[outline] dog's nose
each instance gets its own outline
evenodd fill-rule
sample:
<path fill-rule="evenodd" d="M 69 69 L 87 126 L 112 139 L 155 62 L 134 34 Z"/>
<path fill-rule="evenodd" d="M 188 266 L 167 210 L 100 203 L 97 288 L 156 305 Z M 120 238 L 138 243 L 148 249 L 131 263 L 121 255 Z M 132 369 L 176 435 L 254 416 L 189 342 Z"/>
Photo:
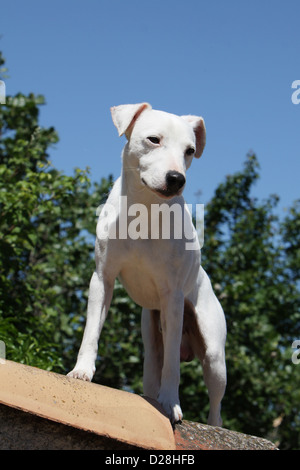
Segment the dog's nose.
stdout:
<path fill-rule="evenodd" d="M 184 185 L 186 180 L 184 175 L 176 171 L 168 171 L 166 175 L 166 181 L 167 191 L 173 194 L 176 194 Z"/>

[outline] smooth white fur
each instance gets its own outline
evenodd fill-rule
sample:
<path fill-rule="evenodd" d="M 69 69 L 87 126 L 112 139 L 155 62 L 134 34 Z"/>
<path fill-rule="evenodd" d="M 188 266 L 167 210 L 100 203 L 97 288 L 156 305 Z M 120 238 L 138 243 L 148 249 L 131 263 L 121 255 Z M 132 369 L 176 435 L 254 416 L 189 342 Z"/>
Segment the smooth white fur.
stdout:
<path fill-rule="evenodd" d="M 200 246 L 195 250 L 186 250 L 186 238 L 183 232 L 181 239 L 175 238 L 171 228 L 170 239 L 151 239 L 151 211 L 154 204 L 179 204 L 191 231 L 195 229 L 181 193 L 183 188 L 170 195 L 160 193 L 166 190 L 166 175 L 169 170 L 185 175 L 194 157 L 200 158 L 205 144 L 205 128 L 203 119 L 196 116 L 179 116 L 152 109 L 148 102 L 132 105 L 121 105 L 111 109 L 112 117 L 120 135 L 125 134 L 127 138 L 122 157 L 122 172 L 107 200 L 107 207 L 114 208 L 113 215 L 104 225 L 101 212 L 98 223 L 95 251 L 96 269 L 91 278 L 90 285 L 86 327 L 75 367 L 68 376 L 91 381 L 94 373 L 99 338 L 112 298 L 115 279 L 119 278 L 133 300 L 142 306 L 142 333 L 145 351 L 144 364 L 144 394 L 158 400 L 174 423 L 183 418 L 179 402 L 180 354 L 192 351 L 202 362 L 204 377 L 208 390 L 210 403 L 209 424 L 221 426 L 220 408 L 226 385 L 225 345 L 226 325 L 223 310 L 214 293 L 209 279 L 201 265 Z M 149 232 L 149 237 L 136 239 L 111 237 L 112 231 L 120 228 L 122 212 L 120 196 L 127 196 L 127 208 L 131 208 L 133 216 L 135 204 L 142 204 L 146 211 L 138 216 Z M 184 324 L 184 313 L 185 305 L 191 306 L 197 327 L 193 327 L 187 316 Z M 149 136 L 159 137 L 159 144 L 150 142 Z M 188 148 L 195 148 L 195 155 L 187 155 Z M 129 223 L 132 217 L 123 219 Z M 198 236 L 194 231 L 195 244 Z"/>

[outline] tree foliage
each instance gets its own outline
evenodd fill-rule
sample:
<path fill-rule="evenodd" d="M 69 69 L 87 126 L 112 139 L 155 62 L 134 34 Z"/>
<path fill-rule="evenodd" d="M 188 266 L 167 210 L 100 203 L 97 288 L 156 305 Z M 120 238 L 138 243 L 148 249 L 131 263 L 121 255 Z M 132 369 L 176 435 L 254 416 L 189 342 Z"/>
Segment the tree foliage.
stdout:
<path fill-rule="evenodd" d="M 228 332 L 227 349 L 228 386 L 223 405 L 224 419 L 228 426 L 245 432 L 267 436 L 280 442 L 283 447 L 300 447 L 299 434 L 300 417 L 299 410 L 300 388 L 300 367 L 292 363 L 292 343 L 299 336 L 300 326 L 299 271 L 299 258 L 300 250 L 299 237 L 300 209 L 299 201 L 294 204 L 282 222 L 276 212 L 278 196 L 272 196 L 260 203 L 252 194 L 253 185 L 259 176 L 259 166 L 255 155 L 248 155 L 243 171 L 228 176 L 225 182 L 219 185 L 205 212 L 205 241 L 203 251 L 203 264 L 211 277 L 226 314 Z"/>
<path fill-rule="evenodd" d="M 44 128 L 39 125 L 39 107 L 45 102 L 42 96 L 20 94 L 7 98 L 6 104 L 0 106 L 0 340 L 5 342 L 8 359 L 59 372 L 65 373 L 74 366 L 84 327 L 89 280 L 94 269 L 93 254 L 97 207 L 104 202 L 112 183 L 112 177 L 91 185 L 87 170 L 75 169 L 73 176 L 67 176 L 53 167 L 49 160 L 49 148 L 59 140 L 54 128 Z M 299 305 L 300 223 L 299 200 L 290 208 L 282 221 L 276 213 L 278 196 L 270 196 L 266 201 L 259 201 L 252 195 L 255 182 L 259 177 L 259 165 L 255 155 L 248 155 L 243 170 L 229 176 L 218 186 L 212 199 L 205 209 L 205 243 L 202 251 L 203 265 L 209 275 L 226 314 L 228 331 L 227 350 L 228 385 L 223 404 L 224 427 L 270 438 L 285 448 L 300 448 L 299 436 L 300 366 L 292 363 L 292 342 L 299 337 L 300 317 Z M 128 297 L 121 285 L 116 282 L 114 299 L 101 337 L 95 382 L 142 394 L 142 372 L 143 350 L 140 331 L 140 309 Z M 185 418 L 206 422 L 208 401 L 200 364 L 195 361 L 182 365 L 180 396 Z M 0 65 L 5 64 L 0 53 Z"/>

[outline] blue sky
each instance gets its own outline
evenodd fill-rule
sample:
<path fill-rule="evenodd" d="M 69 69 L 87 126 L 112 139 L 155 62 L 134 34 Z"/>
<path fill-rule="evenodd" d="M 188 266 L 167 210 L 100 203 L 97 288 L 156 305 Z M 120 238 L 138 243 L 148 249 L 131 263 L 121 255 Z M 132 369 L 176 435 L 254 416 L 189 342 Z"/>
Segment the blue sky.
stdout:
<path fill-rule="evenodd" d="M 273 193 L 280 195 L 280 213 L 299 197 L 300 153 L 300 106 L 292 103 L 292 82 L 300 79 L 300 0 L 226 0 L 154 0 L 150 2 L 142 0 L 15 0 L 7 1 L 0 0 L 0 47 L 6 59 L 9 77 L 6 81 L 7 94 L 13 94 L 17 92 L 43 94 L 47 104 L 41 109 L 41 125 L 55 127 L 61 140 L 50 153 L 52 165 L 70 175 L 75 167 L 84 168 L 89 165 L 92 180 L 98 180 L 111 174 L 116 178 L 120 172 L 121 162 L 120 157 L 125 138 L 119 138 L 111 120 L 110 107 L 114 105 L 147 101 L 155 108 L 178 114 L 203 115 L 207 128 L 207 146 L 201 159 L 194 161 L 187 175 L 188 181 L 184 194 L 188 203 L 207 203 L 219 183 L 223 181 L 226 175 L 241 170 L 247 153 L 254 150 L 261 165 L 261 177 L 252 194 L 261 199 Z"/>

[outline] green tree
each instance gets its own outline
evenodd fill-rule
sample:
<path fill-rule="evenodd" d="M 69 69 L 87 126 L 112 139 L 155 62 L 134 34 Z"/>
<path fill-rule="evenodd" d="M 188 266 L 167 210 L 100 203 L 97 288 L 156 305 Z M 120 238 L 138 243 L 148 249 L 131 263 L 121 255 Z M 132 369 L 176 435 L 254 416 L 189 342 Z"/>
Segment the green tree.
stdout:
<path fill-rule="evenodd" d="M 55 169 L 49 161 L 49 148 L 58 142 L 58 136 L 54 128 L 44 128 L 39 125 L 39 109 L 44 103 L 44 97 L 31 94 L 27 97 L 20 93 L 13 97 L 8 96 L 5 105 L 0 105 L 0 332 L 0 339 L 5 342 L 7 358 L 42 368 L 64 373 L 74 366 L 84 327 L 89 280 L 94 269 L 94 245 L 96 221 L 96 210 L 105 200 L 112 184 L 111 177 L 101 180 L 100 184 L 90 182 L 87 171 L 76 169 L 73 176 L 67 176 Z M 101 342 L 96 380 L 114 387 L 141 390 L 141 374 L 137 375 L 138 379 L 133 379 L 137 364 L 141 364 L 142 346 L 139 331 L 139 309 L 129 300 L 120 284 L 116 282 L 116 294 Z M 124 365 L 124 351 L 129 351 Z M 5 63 L 0 54 L 0 66 Z"/>
<path fill-rule="evenodd" d="M 281 443 L 281 447 L 300 447 L 299 434 L 300 417 L 299 412 L 300 384 L 300 366 L 294 365 L 291 360 L 292 351 L 291 346 L 293 341 L 299 337 L 300 317 L 299 292 L 299 225 L 300 221 L 299 202 L 295 204 L 284 221 L 280 221 L 275 209 L 278 201 L 278 196 L 272 196 L 260 203 L 252 194 L 253 185 L 259 176 L 259 166 L 255 155 L 248 155 L 243 171 L 227 177 L 225 182 L 219 185 L 212 199 L 205 209 L 205 242 L 202 252 L 203 265 L 209 274 L 225 311 L 228 331 L 227 350 L 228 385 L 223 404 L 223 417 L 225 426 L 248 433 L 270 437 Z"/>
<path fill-rule="evenodd" d="M 5 341 L 8 359 L 64 373 L 74 366 L 84 327 L 89 280 L 94 269 L 93 257 L 96 221 L 95 210 L 106 198 L 112 183 L 111 177 L 91 185 L 87 171 L 76 169 L 71 177 L 55 170 L 49 161 L 49 148 L 59 140 L 54 128 L 44 128 L 39 125 L 39 107 L 45 102 L 42 96 L 20 94 L 7 98 L 6 104 L 0 106 L 0 340 Z M 292 364 L 292 342 L 299 337 L 300 318 L 299 305 L 300 218 L 299 201 L 290 208 L 282 221 L 276 213 L 277 195 L 260 202 L 252 195 L 255 182 L 259 177 L 259 167 L 255 155 L 248 155 L 243 170 L 227 177 L 218 187 L 212 199 L 205 209 L 205 243 L 202 251 L 203 265 L 209 275 L 226 314 L 228 330 L 227 349 L 228 386 L 223 402 L 224 427 L 270 438 L 279 443 L 282 448 L 299 448 L 300 422 L 299 410 L 300 394 L 300 365 Z M 116 282 L 114 298 L 101 337 L 95 382 L 141 393 L 143 351 L 140 329 L 140 309 L 129 298 L 120 284 Z M 208 400 L 200 363 L 182 363 L 180 396 L 185 418 L 206 422 L 208 411 Z M 5 64 L 0 53 L 0 68 Z"/>

